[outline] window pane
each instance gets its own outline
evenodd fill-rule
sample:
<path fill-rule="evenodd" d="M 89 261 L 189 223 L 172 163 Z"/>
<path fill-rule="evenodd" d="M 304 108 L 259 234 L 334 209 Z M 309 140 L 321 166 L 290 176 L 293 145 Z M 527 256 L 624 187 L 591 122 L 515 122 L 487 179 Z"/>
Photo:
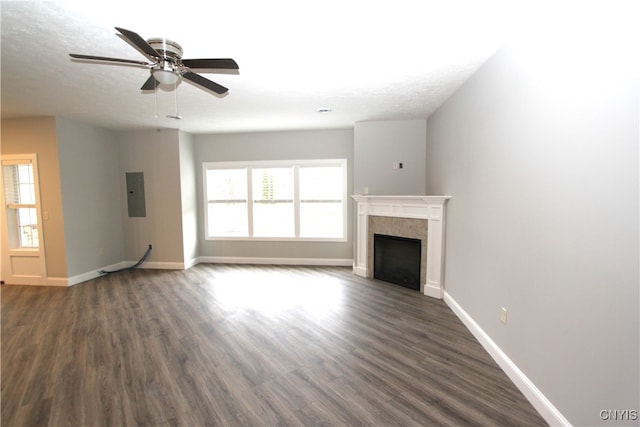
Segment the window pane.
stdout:
<path fill-rule="evenodd" d="M 248 236 L 247 189 L 247 169 L 219 169 L 206 171 L 207 187 L 207 196 L 208 202 L 207 207 L 208 235 L 228 237 L 235 236 Z"/>
<path fill-rule="evenodd" d="M 317 203 L 301 202 L 300 207 L 300 237 L 343 238 L 343 212 L 342 203 Z"/>
<path fill-rule="evenodd" d="M 293 168 L 256 168 L 252 170 L 253 189 L 253 197 L 254 201 L 293 201 L 294 188 L 293 177 Z"/>
<path fill-rule="evenodd" d="M 238 236 L 248 236 L 248 214 L 246 202 L 223 202 L 219 203 L 208 203 L 208 232 L 209 236 L 225 236 L 229 237 Z"/>
<path fill-rule="evenodd" d="M 32 164 L 21 164 L 17 166 L 18 170 L 19 184 L 19 203 L 24 204 L 35 204 L 35 196 L 33 174 Z"/>
<path fill-rule="evenodd" d="M 300 237 L 343 238 L 343 193 L 343 171 L 341 166 L 329 166 L 327 167 L 301 167 L 299 171 L 300 199 Z"/>
<path fill-rule="evenodd" d="M 37 226 L 37 217 L 35 208 L 18 208 L 18 222 L 20 245 L 22 247 L 39 247 L 39 242 Z"/>
<path fill-rule="evenodd" d="M 38 223 L 37 218 L 37 212 L 35 208 L 7 208 L 7 214 L 8 236 L 9 247 L 13 249 L 20 248 L 35 248 L 39 247 Z"/>
<path fill-rule="evenodd" d="M 247 173 L 246 169 L 220 169 L 216 170 L 207 170 L 206 174 L 207 184 L 207 201 L 218 200 L 247 200 Z"/>
<path fill-rule="evenodd" d="M 8 204 L 35 204 L 35 188 L 32 165 L 30 164 L 11 164 L 3 166 L 3 175 L 5 191 L 5 199 Z"/>
<path fill-rule="evenodd" d="M 256 168 L 252 170 L 252 176 L 253 186 L 252 191 L 254 203 L 253 208 L 253 235 L 257 237 L 294 237 L 295 231 L 293 203 L 294 194 L 293 167 L 285 168 Z"/>
<path fill-rule="evenodd" d="M 343 196 L 343 172 L 341 166 L 333 166 L 329 167 L 302 167 L 299 169 L 300 191 L 300 196 L 301 200 L 341 200 Z"/>
<path fill-rule="evenodd" d="M 295 232 L 294 223 L 294 216 L 293 201 L 289 202 L 256 202 L 253 206 L 253 235 L 257 237 L 294 237 Z"/>

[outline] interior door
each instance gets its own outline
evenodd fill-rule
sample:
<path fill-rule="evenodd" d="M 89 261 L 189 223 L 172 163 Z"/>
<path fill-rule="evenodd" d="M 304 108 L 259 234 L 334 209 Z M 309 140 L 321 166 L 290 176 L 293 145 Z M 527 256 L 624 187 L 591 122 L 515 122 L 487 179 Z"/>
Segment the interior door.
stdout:
<path fill-rule="evenodd" d="M 1 195 L 2 217 L 2 261 L 0 270 L 1 280 L 8 284 L 39 285 L 46 285 L 46 269 L 44 247 L 44 239 L 42 228 L 37 160 L 36 154 L 25 154 L 21 155 L 2 155 L 2 190 Z"/>

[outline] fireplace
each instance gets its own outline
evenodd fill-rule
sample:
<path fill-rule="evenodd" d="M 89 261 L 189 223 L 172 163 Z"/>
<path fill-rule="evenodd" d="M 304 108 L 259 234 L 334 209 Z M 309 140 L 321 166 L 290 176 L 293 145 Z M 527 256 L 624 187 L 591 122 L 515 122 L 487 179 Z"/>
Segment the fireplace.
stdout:
<path fill-rule="evenodd" d="M 420 239 L 421 243 L 420 285 L 419 290 L 425 295 L 441 299 L 444 295 L 444 259 L 445 205 L 451 196 L 407 196 L 357 195 L 352 197 L 357 203 L 356 236 L 353 271 L 357 275 L 364 277 L 374 277 L 374 234 L 378 234 L 415 239 Z"/>
<path fill-rule="evenodd" d="M 420 290 L 421 240 L 417 239 L 386 235 L 382 234 L 374 234 L 374 278 L 402 286 L 414 290 Z"/>

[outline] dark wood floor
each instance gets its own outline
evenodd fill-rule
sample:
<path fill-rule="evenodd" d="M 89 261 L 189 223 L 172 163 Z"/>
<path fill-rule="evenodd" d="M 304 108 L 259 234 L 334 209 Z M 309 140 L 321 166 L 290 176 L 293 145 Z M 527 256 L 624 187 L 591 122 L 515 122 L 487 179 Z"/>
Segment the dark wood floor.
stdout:
<path fill-rule="evenodd" d="M 106 276 L 69 288 L 2 286 L 1 426 L 28 426 L 223 425 L 227 426 L 326 425 L 444 425 L 505 426 L 546 425 L 538 414 L 444 303 L 401 287 L 352 275 L 351 268 L 246 266 L 200 264 L 186 271 L 138 270 Z"/>

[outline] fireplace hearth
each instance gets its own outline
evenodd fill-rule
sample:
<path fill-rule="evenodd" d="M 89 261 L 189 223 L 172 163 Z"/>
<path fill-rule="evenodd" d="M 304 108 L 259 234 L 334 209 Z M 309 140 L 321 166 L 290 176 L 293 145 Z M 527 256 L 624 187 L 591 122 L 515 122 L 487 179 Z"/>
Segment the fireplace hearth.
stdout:
<path fill-rule="evenodd" d="M 382 234 L 374 234 L 374 278 L 402 286 L 414 290 L 420 291 L 421 244 L 421 240 L 417 239 L 386 235 Z"/>

